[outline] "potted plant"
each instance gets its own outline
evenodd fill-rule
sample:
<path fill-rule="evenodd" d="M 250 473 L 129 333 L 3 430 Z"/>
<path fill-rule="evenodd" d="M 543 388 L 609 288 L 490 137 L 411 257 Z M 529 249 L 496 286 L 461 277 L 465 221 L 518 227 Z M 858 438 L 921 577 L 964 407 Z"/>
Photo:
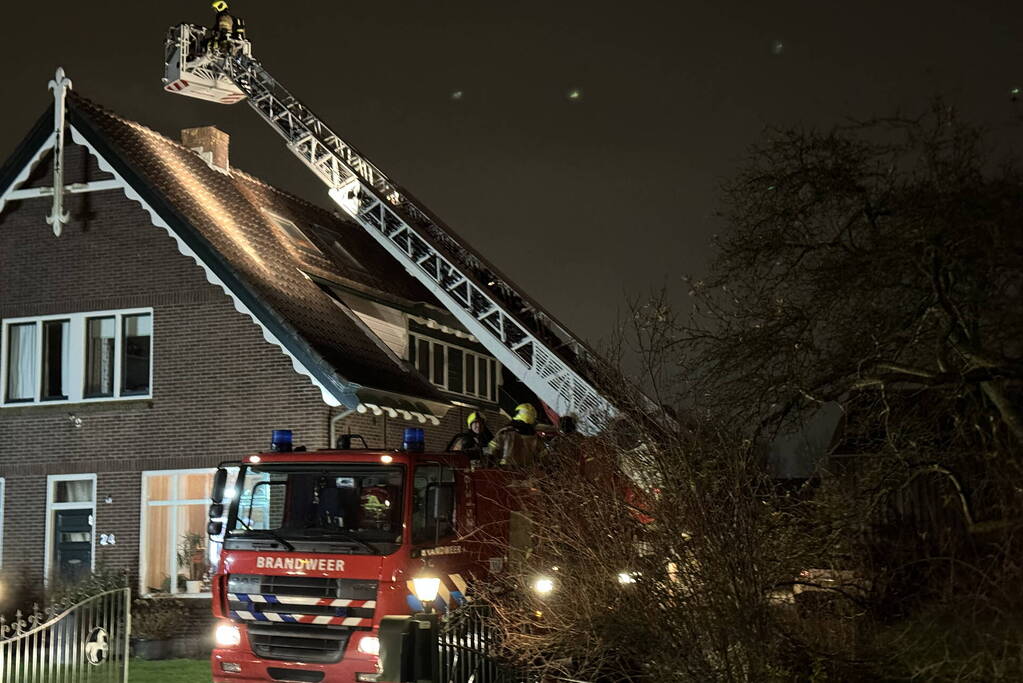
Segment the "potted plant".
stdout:
<path fill-rule="evenodd" d="M 149 660 L 167 659 L 171 653 L 172 639 L 181 633 L 182 628 L 188 620 L 188 612 L 183 601 L 172 598 L 140 598 L 134 600 L 131 615 L 131 631 L 133 651 L 136 657 Z"/>
<path fill-rule="evenodd" d="M 191 532 L 182 535 L 178 550 L 177 557 L 178 565 L 186 571 L 186 593 L 192 594 L 201 592 L 203 578 L 207 570 L 205 536 L 199 533 Z"/>

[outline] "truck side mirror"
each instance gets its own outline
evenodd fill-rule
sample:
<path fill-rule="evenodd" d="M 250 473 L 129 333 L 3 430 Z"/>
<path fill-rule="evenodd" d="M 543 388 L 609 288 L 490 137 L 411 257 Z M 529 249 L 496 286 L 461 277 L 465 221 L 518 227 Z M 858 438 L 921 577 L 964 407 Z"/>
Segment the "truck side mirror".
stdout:
<path fill-rule="evenodd" d="M 228 472 L 226 469 L 218 468 L 214 476 L 213 485 L 211 496 L 211 501 L 214 503 L 222 503 L 224 497 L 227 480 Z"/>
<path fill-rule="evenodd" d="M 209 506 L 208 515 L 209 519 L 215 519 L 222 518 L 224 514 L 224 505 L 221 503 L 213 503 Z"/>
<path fill-rule="evenodd" d="M 217 538 L 224 532 L 224 525 L 222 521 L 216 520 L 212 520 L 208 522 L 207 531 L 208 536 L 212 538 Z"/>
<path fill-rule="evenodd" d="M 435 537 L 439 538 L 447 535 L 453 531 L 453 518 L 455 498 L 455 488 L 453 483 L 446 482 L 444 483 L 430 483 L 426 489 L 426 529 L 435 529 Z"/>

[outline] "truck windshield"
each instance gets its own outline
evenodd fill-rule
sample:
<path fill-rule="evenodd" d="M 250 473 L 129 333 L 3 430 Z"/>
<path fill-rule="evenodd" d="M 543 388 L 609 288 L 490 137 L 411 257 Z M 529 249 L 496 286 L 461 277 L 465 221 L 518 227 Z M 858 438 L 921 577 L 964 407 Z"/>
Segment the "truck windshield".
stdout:
<path fill-rule="evenodd" d="M 400 544 L 402 539 L 402 509 L 404 468 L 399 466 L 347 465 L 333 464 L 329 466 L 289 464 L 247 468 L 234 503 L 227 536 L 237 538 L 248 536 L 270 536 L 289 541 L 343 543 L 351 544 L 367 552 L 389 552 L 387 545 Z"/>

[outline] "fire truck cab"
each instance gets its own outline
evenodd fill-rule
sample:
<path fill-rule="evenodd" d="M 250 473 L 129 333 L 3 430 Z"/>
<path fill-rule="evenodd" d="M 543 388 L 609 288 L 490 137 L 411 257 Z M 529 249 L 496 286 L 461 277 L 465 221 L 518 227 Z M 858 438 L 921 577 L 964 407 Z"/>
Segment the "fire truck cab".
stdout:
<path fill-rule="evenodd" d="M 210 509 L 210 538 L 223 540 L 212 590 L 214 616 L 218 618 L 216 645 L 211 657 L 213 680 L 219 683 L 258 681 L 377 681 L 378 625 L 385 615 L 417 613 L 425 608 L 414 594 L 412 578 L 428 573 L 441 581 L 433 609 L 443 612 L 463 602 L 474 581 L 504 568 L 508 524 L 507 471 L 473 468 L 464 454 L 366 449 L 260 453 L 239 461 L 234 486 L 227 488 L 227 468 L 218 469 Z"/>

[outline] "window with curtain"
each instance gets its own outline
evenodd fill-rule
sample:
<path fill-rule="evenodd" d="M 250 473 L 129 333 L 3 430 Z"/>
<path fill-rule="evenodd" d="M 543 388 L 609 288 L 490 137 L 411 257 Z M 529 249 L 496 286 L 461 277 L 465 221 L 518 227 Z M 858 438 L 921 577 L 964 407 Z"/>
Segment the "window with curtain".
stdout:
<path fill-rule="evenodd" d="M 209 499 L 214 470 L 197 470 L 149 472 L 143 474 L 143 503 L 142 536 L 140 546 L 140 589 L 143 594 L 167 593 L 174 594 L 187 592 L 187 581 L 204 580 L 208 569 L 208 540 L 206 536 Z M 196 536 L 199 541 L 197 549 Z"/>
<path fill-rule="evenodd" d="M 114 379 L 115 329 L 116 321 L 114 317 L 103 317 L 101 318 L 91 318 L 86 321 L 86 383 L 84 395 L 88 398 L 113 396 Z"/>
<path fill-rule="evenodd" d="M 128 310 L 99 313 L 79 313 L 30 319 L 22 318 L 3 321 L 3 334 L 0 338 L 0 377 L 4 378 L 2 401 L 3 405 L 15 403 L 102 400 L 151 396 L 153 314 L 151 310 Z"/>
<path fill-rule="evenodd" d="M 6 364 L 7 381 L 6 396 L 6 402 L 14 402 L 33 401 L 35 396 L 34 383 L 37 347 L 35 343 L 37 323 L 26 323 L 12 324 L 8 326 Z"/>
<path fill-rule="evenodd" d="M 222 538 L 207 537 L 208 509 L 215 469 L 156 471 L 143 473 L 143 493 L 142 534 L 140 541 L 140 593 L 145 594 L 189 594 L 189 581 L 200 582 L 199 595 L 209 591 L 208 577 L 218 560 Z M 260 494 L 251 499 L 254 484 L 264 476 L 259 474 L 250 476 L 244 490 L 248 492 L 241 502 L 241 508 L 252 528 L 264 528 L 271 501 Z M 237 468 L 229 468 L 225 506 L 238 490 L 235 480 Z"/>

